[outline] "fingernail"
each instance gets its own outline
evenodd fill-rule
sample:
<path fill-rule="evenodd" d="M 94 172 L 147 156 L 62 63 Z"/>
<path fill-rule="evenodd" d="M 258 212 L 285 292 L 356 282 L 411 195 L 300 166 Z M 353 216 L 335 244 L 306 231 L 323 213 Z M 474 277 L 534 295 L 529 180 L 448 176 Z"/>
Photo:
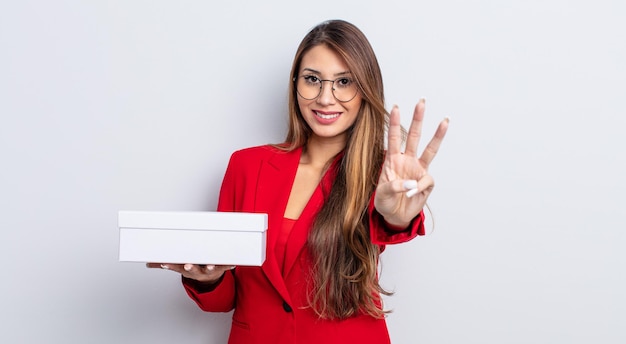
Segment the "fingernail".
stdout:
<path fill-rule="evenodd" d="M 418 193 L 418 189 L 417 188 L 413 188 L 415 189 L 412 189 L 406 192 L 406 194 L 407 198 L 411 198 L 412 197 Z"/>
<path fill-rule="evenodd" d="M 169 269 L 169 267 L 167 265 L 163 264 L 162 264 L 159 266 L 163 269 Z"/>
<path fill-rule="evenodd" d="M 451 121 L 450 120 L 450 117 L 447 116 L 443 119 L 447 122 Z"/>
<path fill-rule="evenodd" d="M 215 269 L 215 265 L 207 265 L 206 268 L 207 270 L 212 271 Z"/>
<path fill-rule="evenodd" d="M 426 97 L 422 97 L 421 99 L 423 103 L 426 103 Z"/>
<path fill-rule="evenodd" d="M 405 180 L 403 183 L 403 187 L 407 190 L 409 190 L 417 188 L 417 180 Z"/>
<path fill-rule="evenodd" d="M 186 271 L 190 271 L 192 269 L 193 265 L 191 264 L 185 264 L 184 266 L 184 270 Z"/>

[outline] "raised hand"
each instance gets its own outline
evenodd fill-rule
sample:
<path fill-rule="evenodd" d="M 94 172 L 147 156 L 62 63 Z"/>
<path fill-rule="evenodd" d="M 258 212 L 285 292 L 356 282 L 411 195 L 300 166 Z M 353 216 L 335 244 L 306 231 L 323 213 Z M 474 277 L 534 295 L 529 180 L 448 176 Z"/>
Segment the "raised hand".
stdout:
<path fill-rule="evenodd" d="M 421 99 L 415 107 L 412 121 L 409 128 L 404 152 L 402 152 L 402 141 L 399 109 L 395 105 L 390 114 L 390 121 L 388 133 L 388 148 L 376 191 L 374 203 L 377 210 L 389 224 L 400 227 L 406 227 L 422 210 L 434 186 L 434 180 L 428 173 L 428 167 L 436 155 L 447 130 L 449 121 L 447 117 L 440 123 L 433 137 L 419 157 L 417 155 L 425 109 L 425 100 Z"/>

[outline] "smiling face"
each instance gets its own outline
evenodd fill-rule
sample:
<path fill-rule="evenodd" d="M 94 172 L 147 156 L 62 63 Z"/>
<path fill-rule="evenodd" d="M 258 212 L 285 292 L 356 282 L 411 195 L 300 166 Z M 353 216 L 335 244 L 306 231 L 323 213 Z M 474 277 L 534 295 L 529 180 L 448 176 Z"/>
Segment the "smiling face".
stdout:
<path fill-rule="evenodd" d="M 297 100 L 299 109 L 304 119 L 312 130 L 313 139 L 332 140 L 340 140 L 345 143 L 347 139 L 347 131 L 355 122 L 362 103 L 362 96 L 358 91 L 352 100 L 341 102 L 334 97 L 332 89 L 333 82 L 324 81 L 321 92 L 318 97 L 308 100 L 298 94 Z M 316 45 L 303 55 L 298 71 L 298 78 L 306 77 L 308 81 L 327 80 L 335 80 L 335 88 L 343 87 L 338 83 L 344 83 L 353 78 L 347 65 L 340 55 L 325 45 Z"/>

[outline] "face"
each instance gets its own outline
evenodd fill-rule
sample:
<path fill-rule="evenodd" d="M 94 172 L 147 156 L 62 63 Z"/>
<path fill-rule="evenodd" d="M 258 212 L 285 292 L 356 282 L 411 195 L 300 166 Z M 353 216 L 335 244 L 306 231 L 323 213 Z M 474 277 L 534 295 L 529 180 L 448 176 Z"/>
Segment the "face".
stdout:
<path fill-rule="evenodd" d="M 363 99 L 359 91 L 350 101 L 342 102 L 336 99 L 332 90 L 333 86 L 331 82 L 324 81 L 321 92 L 318 97 L 308 100 L 298 95 L 298 106 L 305 120 L 312 130 L 314 138 L 326 140 L 347 140 L 347 131 L 355 122 Z M 319 45 L 312 48 L 303 55 L 298 73 L 299 78 L 304 76 L 309 80 L 337 80 L 334 85 L 336 89 L 343 87 L 345 83 L 354 78 L 344 60 L 334 51 L 324 45 Z"/>

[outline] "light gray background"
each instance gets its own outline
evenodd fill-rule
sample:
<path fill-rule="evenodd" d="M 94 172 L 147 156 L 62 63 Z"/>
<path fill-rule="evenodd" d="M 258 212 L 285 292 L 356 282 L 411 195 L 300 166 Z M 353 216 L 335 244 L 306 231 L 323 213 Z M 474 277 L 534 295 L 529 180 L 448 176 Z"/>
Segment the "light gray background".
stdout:
<path fill-rule="evenodd" d="M 426 137 L 444 116 L 451 116 L 450 132 L 431 170 L 437 184 L 430 203 L 436 225 L 428 224 L 429 236 L 388 249 L 383 256 L 382 283 L 397 293 L 385 302 L 394 311 L 388 318 L 393 343 L 626 343 L 626 269 L 625 171 L 626 13 L 624 1 L 407 1 L 301 2 L 282 0 L 244 3 L 239 1 L 4 1 L 0 2 L 0 256 L 3 263 L 0 294 L 2 343 L 225 343 L 231 314 L 204 314 L 186 297 L 177 275 L 117 261 L 117 210 L 213 210 L 227 159 L 234 149 L 281 140 L 285 135 L 288 73 L 297 44 L 311 27 L 328 18 L 344 18 L 364 30 L 379 57 L 386 84 L 387 106 L 399 104 L 405 125 L 419 96 L 427 97 Z"/>

